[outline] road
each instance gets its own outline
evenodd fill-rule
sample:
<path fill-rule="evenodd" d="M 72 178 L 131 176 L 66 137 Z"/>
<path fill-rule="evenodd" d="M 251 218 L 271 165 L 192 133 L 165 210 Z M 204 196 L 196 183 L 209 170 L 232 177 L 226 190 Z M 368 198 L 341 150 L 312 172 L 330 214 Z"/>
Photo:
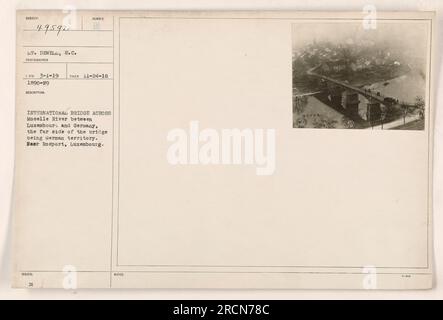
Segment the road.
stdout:
<path fill-rule="evenodd" d="M 405 118 L 406 119 L 401 118 L 388 123 L 384 123 L 383 125 L 383 129 L 392 129 L 401 126 L 406 125 L 413 122 L 421 120 L 420 116 L 418 115 L 410 115 Z M 382 126 L 380 125 L 376 125 L 378 126 L 370 127 L 367 129 L 372 129 L 376 130 L 378 129 L 382 129 Z"/>

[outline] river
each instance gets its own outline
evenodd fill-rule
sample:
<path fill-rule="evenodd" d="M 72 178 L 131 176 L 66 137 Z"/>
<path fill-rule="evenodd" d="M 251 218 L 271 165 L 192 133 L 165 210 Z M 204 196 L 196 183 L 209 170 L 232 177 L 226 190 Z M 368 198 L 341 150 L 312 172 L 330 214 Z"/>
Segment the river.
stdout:
<path fill-rule="evenodd" d="M 392 97 L 405 102 L 412 104 L 414 103 L 417 96 L 425 98 L 426 80 L 420 72 L 416 70 L 411 70 L 409 73 L 393 79 L 381 82 L 375 83 L 371 85 L 365 87 L 365 88 L 380 92 L 382 95 Z M 386 86 L 385 83 L 389 83 Z"/>

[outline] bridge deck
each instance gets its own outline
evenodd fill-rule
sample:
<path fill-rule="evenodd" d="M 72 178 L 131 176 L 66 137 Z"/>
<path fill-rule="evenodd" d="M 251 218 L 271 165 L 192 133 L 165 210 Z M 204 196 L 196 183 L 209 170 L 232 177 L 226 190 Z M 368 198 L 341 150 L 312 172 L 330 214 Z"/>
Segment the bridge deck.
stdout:
<path fill-rule="evenodd" d="M 352 85 L 343 81 L 342 81 L 325 76 L 316 73 L 311 71 L 309 72 L 308 70 L 308 74 L 315 76 L 327 81 L 334 83 L 351 90 L 357 92 L 365 97 L 376 101 L 380 103 L 385 104 L 384 96 L 380 94 L 378 95 L 371 92 Z"/>
<path fill-rule="evenodd" d="M 390 102 L 385 101 L 386 96 L 379 94 L 381 93 L 376 94 L 371 91 L 360 88 L 352 85 L 343 81 L 339 80 L 326 76 L 314 72 L 319 66 L 311 68 L 307 72 L 307 74 L 313 76 L 318 77 L 322 79 L 336 84 L 340 86 L 356 92 L 364 96 L 369 100 L 376 101 L 380 103 L 385 105 Z M 404 101 L 399 101 L 397 98 L 397 103 L 398 105 L 410 108 L 418 108 L 418 106 L 414 104 L 408 103 Z"/>

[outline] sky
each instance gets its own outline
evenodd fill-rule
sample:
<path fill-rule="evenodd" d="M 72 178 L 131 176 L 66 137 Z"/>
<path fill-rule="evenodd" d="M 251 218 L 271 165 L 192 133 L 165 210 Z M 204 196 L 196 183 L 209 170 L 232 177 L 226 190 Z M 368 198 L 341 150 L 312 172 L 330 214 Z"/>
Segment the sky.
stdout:
<path fill-rule="evenodd" d="M 292 30 L 293 49 L 297 50 L 308 44 L 312 43 L 314 39 L 318 42 L 326 40 L 335 43 L 343 43 L 347 42 L 352 44 L 352 41 L 362 39 L 374 41 L 377 44 L 387 44 L 401 50 L 406 50 L 415 56 L 422 58 L 426 58 L 429 27 L 428 21 L 389 21 L 377 22 L 376 29 L 364 30 L 362 22 L 350 22 L 344 21 L 320 23 L 318 21 L 308 22 L 293 23 Z"/>

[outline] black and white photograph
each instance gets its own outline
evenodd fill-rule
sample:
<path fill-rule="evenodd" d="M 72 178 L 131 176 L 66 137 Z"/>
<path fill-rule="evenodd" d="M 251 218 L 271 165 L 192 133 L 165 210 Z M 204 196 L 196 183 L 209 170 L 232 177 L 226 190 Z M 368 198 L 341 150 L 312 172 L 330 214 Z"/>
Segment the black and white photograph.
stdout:
<path fill-rule="evenodd" d="M 364 22 L 341 20 L 337 22 L 313 23 L 294 23 L 292 31 L 293 50 L 292 54 L 293 108 L 293 128 L 371 129 L 424 130 L 425 125 L 427 76 L 429 51 L 428 46 L 430 28 L 426 21 L 411 21 L 401 20 L 379 21 L 372 25 Z"/>

